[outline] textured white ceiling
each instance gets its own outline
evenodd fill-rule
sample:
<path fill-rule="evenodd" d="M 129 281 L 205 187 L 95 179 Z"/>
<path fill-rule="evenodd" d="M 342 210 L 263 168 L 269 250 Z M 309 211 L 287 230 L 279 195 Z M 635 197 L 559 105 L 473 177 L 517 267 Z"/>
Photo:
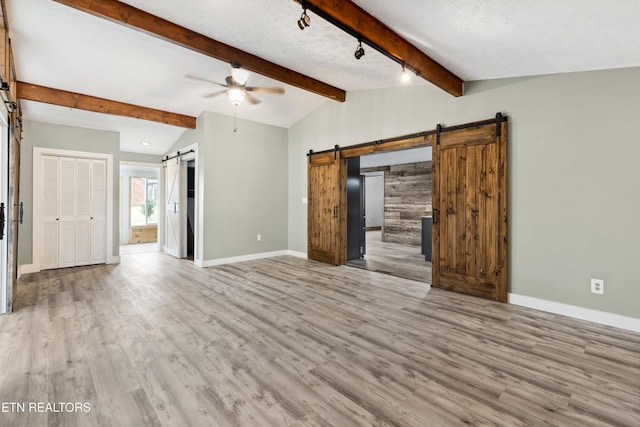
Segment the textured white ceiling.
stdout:
<path fill-rule="evenodd" d="M 473 80 L 587 70 L 640 66 L 640 2 L 632 0 L 580 0 L 517 2 L 510 0 L 396 0 L 355 0 L 363 7 L 465 80 Z M 229 65 L 48 0 L 6 0 L 18 78 L 23 81 L 195 116 L 206 110 L 233 116 L 234 110 L 225 97 L 203 98 L 213 88 L 187 81 L 183 76 L 191 74 L 222 82 L 229 73 Z M 289 68 L 349 91 L 402 85 L 399 80 L 400 67 L 365 45 L 366 55 L 358 62 L 353 56 L 357 41 L 311 13 L 311 26 L 301 32 L 295 24 L 303 9 L 293 0 L 126 0 L 129 4 Z M 122 150 L 163 154 L 184 130 L 175 127 L 34 103 L 24 103 L 25 118 L 30 119 L 119 131 Z M 264 102 L 256 106 L 242 105 L 238 110 L 238 117 L 283 127 L 289 127 L 329 100 L 284 84 L 285 96 L 259 94 Z M 276 81 L 255 74 L 250 77 L 250 85 L 283 85 Z M 152 143 L 148 148 L 140 145 L 142 139 Z M 410 84 L 429 84 L 417 78 Z"/>

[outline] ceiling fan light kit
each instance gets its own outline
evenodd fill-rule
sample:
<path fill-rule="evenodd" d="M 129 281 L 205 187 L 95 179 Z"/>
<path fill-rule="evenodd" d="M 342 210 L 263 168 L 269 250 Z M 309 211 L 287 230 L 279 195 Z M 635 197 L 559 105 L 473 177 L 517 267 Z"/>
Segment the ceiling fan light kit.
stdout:
<path fill-rule="evenodd" d="M 228 98 L 232 104 L 236 107 L 237 107 L 244 101 L 245 97 L 245 92 L 242 90 L 238 88 L 232 88 L 226 91 L 226 93 Z"/>

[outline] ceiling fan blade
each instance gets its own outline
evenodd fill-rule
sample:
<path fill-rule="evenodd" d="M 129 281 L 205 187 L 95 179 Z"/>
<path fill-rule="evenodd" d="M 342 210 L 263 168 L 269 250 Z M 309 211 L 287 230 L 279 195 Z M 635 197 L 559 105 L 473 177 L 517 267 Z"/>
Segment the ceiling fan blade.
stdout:
<path fill-rule="evenodd" d="M 285 89 L 281 87 L 246 87 L 245 90 L 248 91 L 266 93 L 280 94 L 284 94 L 285 93 Z"/>
<path fill-rule="evenodd" d="M 243 86 L 238 83 L 238 82 L 234 80 L 232 76 L 227 76 L 225 80 L 227 85 L 227 87 L 231 87 L 231 88 L 239 86 Z"/>
<path fill-rule="evenodd" d="M 201 82 L 215 85 L 224 87 L 228 87 L 227 85 L 217 82 L 200 77 L 191 75 L 185 75 L 184 77 L 188 79 Z"/>
<path fill-rule="evenodd" d="M 218 91 L 211 93 L 203 95 L 201 96 L 204 98 L 211 98 L 225 93 L 227 91 L 225 90 L 221 90 L 223 91 Z"/>
<path fill-rule="evenodd" d="M 260 104 L 262 101 L 254 96 L 248 93 L 246 93 L 246 99 L 250 104 L 255 105 Z"/>

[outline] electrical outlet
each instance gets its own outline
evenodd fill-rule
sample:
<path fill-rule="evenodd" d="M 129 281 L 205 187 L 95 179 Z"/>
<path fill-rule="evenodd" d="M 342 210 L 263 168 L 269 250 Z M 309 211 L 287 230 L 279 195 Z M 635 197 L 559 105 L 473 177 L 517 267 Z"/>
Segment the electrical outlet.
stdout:
<path fill-rule="evenodd" d="M 595 294 L 604 295 L 604 280 L 600 279 L 593 279 L 592 277 L 591 282 L 591 293 Z"/>
<path fill-rule="evenodd" d="M 262 238 L 261 234 L 257 234 L 257 241 L 261 241 L 262 239 Z"/>

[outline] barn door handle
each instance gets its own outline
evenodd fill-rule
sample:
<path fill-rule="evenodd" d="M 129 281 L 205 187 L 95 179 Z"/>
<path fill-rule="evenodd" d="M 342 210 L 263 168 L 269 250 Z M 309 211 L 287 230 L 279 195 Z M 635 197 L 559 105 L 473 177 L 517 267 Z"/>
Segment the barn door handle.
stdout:
<path fill-rule="evenodd" d="M 5 203 L 0 203 L 0 240 L 3 240 L 4 236 L 5 220 Z"/>
<path fill-rule="evenodd" d="M 337 218 L 337 215 L 338 207 L 336 204 L 334 207 L 333 214 L 333 218 Z"/>
<path fill-rule="evenodd" d="M 432 224 L 437 224 L 439 219 L 438 216 L 438 209 L 432 209 Z"/>
<path fill-rule="evenodd" d="M 23 217 L 24 213 L 23 206 L 23 202 L 20 202 L 19 207 L 19 223 L 22 224 L 23 222 Z"/>

